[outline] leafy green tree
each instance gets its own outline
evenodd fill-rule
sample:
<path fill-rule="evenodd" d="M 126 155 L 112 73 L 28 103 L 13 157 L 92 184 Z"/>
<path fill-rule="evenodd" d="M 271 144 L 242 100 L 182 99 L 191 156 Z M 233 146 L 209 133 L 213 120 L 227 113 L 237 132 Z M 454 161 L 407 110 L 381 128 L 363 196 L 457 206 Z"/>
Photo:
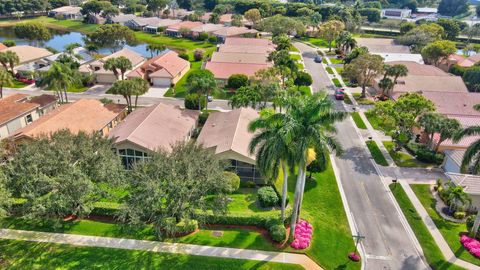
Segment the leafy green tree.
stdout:
<path fill-rule="evenodd" d="M 367 18 L 368 22 L 379 22 L 381 18 L 381 13 L 380 9 L 374 8 L 364 8 L 357 11 L 363 16 Z"/>
<path fill-rule="evenodd" d="M 480 6 L 478 3 L 475 8 L 476 14 L 478 18 L 480 15 Z"/>
<path fill-rule="evenodd" d="M 16 52 L 10 51 L 0 51 L 0 65 L 1 63 L 5 70 L 9 70 L 10 68 L 10 72 L 13 76 L 15 74 L 14 67 L 20 63 L 20 61 L 18 55 L 17 56 Z"/>
<path fill-rule="evenodd" d="M 291 41 L 289 37 L 287 35 L 283 34 L 276 36 L 272 39 L 272 41 L 276 46 L 276 51 L 286 50 L 289 51 L 292 45 L 291 46 Z"/>
<path fill-rule="evenodd" d="M 165 50 L 167 48 L 163 45 L 159 44 L 148 44 L 146 48 L 147 51 L 150 51 L 151 57 L 152 59 L 155 53 L 156 56 L 157 55 L 161 52 Z"/>
<path fill-rule="evenodd" d="M 73 53 L 74 49 L 78 48 L 82 46 L 80 43 L 70 43 L 66 45 L 65 44 L 64 48 L 67 53 L 71 55 L 73 55 Z"/>
<path fill-rule="evenodd" d="M 237 89 L 241 87 L 246 86 L 249 84 L 249 80 L 247 76 L 243 74 L 232 74 L 228 79 L 227 83 L 227 87 L 234 89 Z"/>
<path fill-rule="evenodd" d="M 259 23 L 259 28 L 264 31 L 271 32 L 275 36 L 282 34 L 293 35 L 302 35 L 306 30 L 304 24 L 300 21 L 292 18 L 279 15 L 275 15 L 264 19 Z"/>
<path fill-rule="evenodd" d="M 242 15 L 238 14 L 233 14 L 232 17 L 231 25 L 234 26 L 239 27 L 243 26 L 242 19 L 243 19 Z"/>
<path fill-rule="evenodd" d="M 344 61 L 345 64 L 349 64 L 350 63 L 360 55 L 369 53 L 369 51 L 367 47 L 363 46 L 359 47 L 354 48 L 345 58 Z"/>
<path fill-rule="evenodd" d="M 4 69 L 0 69 L 0 99 L 3 98 L 3 87 L 6 86 L 12 85 L 14 83 L 14 79 L 11 73 Z"/>
<path fill-rule="evenodd" d="M 437 152 L 439 147 L 444 140 L 451 139 L 459 131 L 461 126 L 458 120 L 449 118 L 443 115 L 436 113 L 426 113 L 421 115 L 418 121 L 418 124 L 428 136 L 428 140 L 427 145 L 433 150 Z M 440 134 L 439 139 L 435 145 L 434 138 L 434 134 Z"/>
<path fill-rule="evenodd" d="M 16 46 L 16 41 L 12 40 L 3 40 L 2 42 L 5 46 L 10 47 Z"/>
<path fill-rule="evenodd" d="M 204 5 L 205 9 L 210 11 L 213 10 L 218 3 L 220 1 L 216 0 L 205 0 L 204 3 Z"/>
<path fill-rule="evenodd" d="M 77 81 L 77 77 L 75 76 L 73 71 L 71 70 L 69 66 L 56 62 L 55 62 L 45 74 L 42 79 L 42 82 L 46 85 L 48 89 L 52 89 L 56 92 L 59 98 L 62 103 L 64 102 L 68 103 L 68 99 L 67 92 L 68 88 L 72 86 Z"/>
<path fill-rule="evenodd" d="M 319 33 L 318 33 L 321 38 L 326 40 L 329 45 L 329 51 L 331 51 L 332 46 L 334 41 L 335 41 L 345 28 L 345 24 L 341 21 L 335 20 L 330 20 L 320 25 L 319 29 Z"/>
<path fill-rule="evenodd" d="M 167 0 L 148 0 L 146 1 L 147 5 L 147 10 L 151 11 L 155 13 L 156 13 L 157 17 L 160 17 L 161 15 L 161 11 L 167 6 L 168 2 Z"/>
<path fill-rule="evenodd" d="M 416 24 L 412 22 L 402 22 L 400 25 L 400 34 L 403 35 L 405 34 L 416 27 Z"/>
<path fill-rule="evenodd" d="M 251 22 L 252 22 L 253 26 L 254 26 L 259 23 L 262 18 L 262 17 L 259 10 L 254 8 L 255 9 L 251 9 L 246 12 L 245 11 L 244 17 Z"/>
<path fill-rule="evenodd" d="M 298 71 L 294 80 L 294 84 L 299 88 L 301 86 L 308 86 L 312 85 L 313 81 L 311 76 L 309 73 L 302 71 Z"/>
<path fill-rule="evenodd" d="M 220 22 L 220 15 L 217 13 L 212 13 L 209 18 L 208 22 L 214 24 L 219 24 Z"/>
<path fill-rule="evenodd" d="M 382 56 L 370 54 L 366 54 L 361 54 L 349 64 L 345 65 L 345 68 L 343 72 L 343 75 L 351 80 L 354 80 L 358 82 L 362 88 L 362 92 L 361 97 L 366 97 L 366 87 L 372 84 L 373 79 L 380 75 L 383 71 L 384 66 Z"/>
<path fill-rule="evenodd" d="M 448 195 L 447 199 L 449 203 L 449 213 L 450 211 L 451 213 L 454 208 L 459 206 L 470 205 L 472 201 L 468 194 L 464 191 L 462 186 L 456 186 L 454 187 L 452 186 L 446 191 Z"/>
<path fill-rule="evenodd" d="M 235 91 L 235 93 L 229 102 L 229 105 L 233 106 L 231 108 L 251 107 L 255 109 L 260 102 L 261 100 L 261 96 L 256 87 L 252 86 L 242 86 Z"/>
<path fill-rule="evenodd" d="M 393 80 L 393 83 L 396 84 L 399 77 L 404 77 L 408 75 L 408 67 L 402 64 L 395 64 L 393 65 L 386 65 L 384 69 L 385 69 L 385 76 L 391 76 Z"/>
<path fill-rule="evenodd" d="M 321 14 L 318 12 L 316 12 L 311 15 L 310 15 L 309 19 L 310 25 L 311 26 L 315 29 L 313 30 L 318 30 L 318 28 L 320 24 L 321 23 L 323 18 Z"/>
<path fill-rule="evenodd" d="M 88 35 L 88 43 L 93 44 L 100 48 L 108 47 L 112 48 L 112 52 L 116 51 L 122 48 L 126 45 L 134 45 L 137 41 L 134 33 L 132 30 L 125 26 L 117 24 L 108 24 L 99 26 L 93 33 Z"/>
<path fill-rule="evenodd" d="M 217 89 L 217 84 L 215 79 L 213 73 L 207 70 L 199 70 L 188 75 L 187 79 L 188 91 L 191 93 L 197 93 L 199 97 L 199 110 L 201 110 L 201 97 L 204 96 L 208 98 L 215 89 Z M 208 101 L 205 108 L 208 109 Z"/>
<path fill-rule="evenodd" d="M 117 155 L 112 151 L 113 141 L 104 138 L 99 134 L 88 135 L 84 133 L 73 135 L 64 129 L 48 136 L 41 136 L 30 142 L 20 146 L 12 157 L 3 168 L 7 176 L 9 189 L 13 192 L 14 197 L 25 199 L 25 215 L 34 218 L 51 218 L 62 219 L 66 216 L 71 214 L 81 217 L 88 216 L 102 194 L 99 185 L 106 185 L 119 186 L 123 179 L 124 171 Z"/>
<path fill-rule="evenodd" d="M 456 20 L 441 18 L 437 20 L 436 24 L 440 25 L 444 30 L 445 32 L 443 37 L 449 40 L 455 41 L 459 34 L 461 30 L 459 24 Z"/>
<path fill-rule="evenodd" d="M 288 189 L 288 172 L 287 167 L 294 167 L 293 153 L 292 152 L 282 133 L 283 125 L 283 121 L 280 121 L 273 110 L 269 109 L 265 109 L 260 112 L 260 117 L 249 124 L 249 130 L 252 132 L 258 132 L 256 134 L 249 144 L 249 152 L 256 155 L 257 166 L 263 175 L 269 178 L 272 183 L 277 179 L 280 168 L 281 168 L 283 178 L 282 189 L 281 216 L 283 222 L 286 218 L 285 213 Z"/>
<path fill-rule="evenodd" d="M 473 174 L 478 174 L 480 171 L 480 140 L 477 140 L 471 144 L 467 149 L 463 157 L 462 163 L 462 167 L 468 169 Z M 461 140 L 467 137 L 472 136 L 480 136 L 480 125 L 474 125 L 476 126 L 471 126 L 463 129 L 454 135 L 453 140 L 454 143 L 458 143 Z M 480 111 L 480 106 L 476 105 L 474 108 L 478 111 Z M 478 221 L 477 224 L 475 232 L 478 230 Z M 479 217 L 477 214 L 477 220 Z"/>
<path fill-rule="evenodd" d="M 104 69 L 107 70 L 112 71 L 117 79 L 118 80 L 120 75 L 120 77 L 123 81 L 125 78 L 125 73 L 133 68 L 132 65 L 131 61 L 127 58 L 123 56 L 119 56 L 121 57 L 111 58 L 107 59 L 104 64 Z"/>
<path fill-rule="evenodd" d="M 7 215 L 9 208 L 11 205 L 13 201 L 11 194 L 11 193 L 7 187 L 7 180 L 5 175 L 2 170 L 1 172 L 0 170 L 0 217 L 4 217 Z"/>
<path fill-rule="evenodd" d="M 357 46 L 357 42 L 356 41 L 353 37 L 351 33 L 347 31 L 342 31 L 335 41 L 337 48 L 339 48 L 342 52 L 347 53 L 348 53 Z"/>
<path fill-rule="evenodd" d="M 140 95 L 143 95 L 149 91 L 150 86 L 148 82 L 142 78 L 134 78 L 127 80 L 131 83 L 132 93 L 135 97 L 134 107 L 137 108 L 137 104 L 138 98 Z"/>
<path fill-rule="evenodd" d="M 307 166 L 307 170 L 310 174 L 309 175 L 309 179 L 313 178 L 312 177 L 312 173 L 318 173 L 322 172 L 326 170 L 328 166 L 328 161 L 326 157 L 326 155 L 319 155 Z"/>
<path fill-rule="evenodd" d="M 105 8 L 109 9 L 112 5 L 110 1 L 105 1 L 91 0 L 93 1 L 88 1 L 82 4 L 82 6 L 81 13 L 86 16 L 91 14 L 92 15 L 100 15 Z"/>
<path fill-rule="evenodd" d="M 422 48 L 428 44 L 441 39 L 444 34 L 444 28 L 434 23 L 429 23 L 427 24 L 423 24 L 411 30 L 404 35 L 398 38 L 399 43 L 408 46 L 412 46 L 413 50 L 419 52 Z"/>
<path fill-rule="evenodd" d="M 480 92 L 480 67 L 475 66 L 466 70 L 465 71 L 462 77 L 466 85 L 470 91 L 476 92 Z"/>
<path fill-rule="evenodd" d="M 445 16 L 455 16 L 467 12 L 469 4 L 467 0 L 441 0 L 438 6 L 438 13 Z"/>
<path fill-rule="evenodd" d="M 110 94 L 120 95 L 124 97 L 126 101 L 129 113 L 130 111 L 131 113 L 133 105 L 136 109 L 137 105 L 138 96 L 145 94 L 149 88 L 148 82 L 141 78 L 136 78 L 128 80 L 119 80 L 115 82 L 112 87 L 106 92 Z M 135 96 L 135 100 L 134 105 L 132 103 L 132 96 Z"/>
<path fill-rule="evenodd" d="M 187 224 L 196 219 L 200 224 L 204 223 L 201 213 L 206 213 L 207 209 L 216 213 L 226 214 L 227 200 L 224 191 L 228 188 L 223 164 L 214 153 L 192 142 L 188 143 L 183 142 L 172 146 L 172 151 L 160 150 L 145 161 L 134 164 L 128 183 L 129 194 L 126 201 L 122 219 L 134 224 L 152 223 L 160 236 L 173 236 L 178 232 L 176 224 L 182 221 Z"/>
<path fill-rule="evenodd" d="M 281 50 L 279 51 L 274 51 L 269 54 L 268 59 L 268 60 L 273 62 L 274 63 L 274 67 L 279 71 L 281 78 L 283 88 L 284 86 L 285 88 L 285 83 L 287 79 L 293 77 L 298 68 L 295 61 L 290 56 L 289 51 L 285 50 Z"/>
<path fill-rule="evenodd" d="M 46 41 L 51 39 L 52 35 L 49 29 L 44 25 L 40 23 L 36 22 L 25 22 L 27 23 L 22 23 L 14 25 L 14 29 L 15 35 L 19 38 L 21 38 L 29 40 L 30 42 L 37 41 Z"/>
<path fill-rule="evenodd" d="M 388 77 L 384 77 L 379 81 L 378 86 L 382 91 L 381 96 L 387 96 L 387 97 L 391 96 L 391 92 L 393 89 L 395 85 L 393 81 Z"/>

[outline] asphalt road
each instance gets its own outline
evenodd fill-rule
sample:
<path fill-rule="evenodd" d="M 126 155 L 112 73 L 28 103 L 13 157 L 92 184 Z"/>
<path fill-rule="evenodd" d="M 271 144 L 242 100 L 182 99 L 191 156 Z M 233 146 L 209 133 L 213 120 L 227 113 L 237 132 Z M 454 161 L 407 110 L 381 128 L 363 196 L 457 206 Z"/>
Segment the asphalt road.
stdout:
<path fill-rule="evenodd" d="M 414 244 L 415 236 L 410 234 L 402 223 L 399 212 L 396 208 L 392 198 L 376 171 L 364 146 L 354 127 L 353 121 L 347 119 L 337 125 L 338 132 L 337 137 L 346 152 L 342 156 L 336 157 L 335 161 L 339 170 L 344 191 L 358 231 L 365 236 L 363 243 L 366 254 L 366 269 L 371 270 L 390 269 L 394 270 L 401 269 L 429 269 L 422 259 Z M 328 89 L 331 95 L 333 87 L 326 72 L 321 65 L 313 61 L 316 51 L 307 45 L 296 43 L 295 45 L 302 53 L 306 68 L 312 76 L 315 85 L 313 89 Z M 337 108 L 344 108 L 339 106 L 340 102 L 337 102 Z"/>

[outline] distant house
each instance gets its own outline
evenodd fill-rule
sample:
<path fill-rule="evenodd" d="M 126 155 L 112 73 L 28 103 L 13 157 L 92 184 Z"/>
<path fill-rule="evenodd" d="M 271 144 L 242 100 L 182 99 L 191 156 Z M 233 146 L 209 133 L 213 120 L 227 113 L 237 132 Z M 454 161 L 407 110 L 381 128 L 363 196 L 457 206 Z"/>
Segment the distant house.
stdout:
<path fill-rule="evenodd" d="M 480 208 L 480 176 L 476 175 L 456 173 L 446 173 L 446 175 L 455 186 L 459 186 L 463 187 L 463 189 L 469 196 L 472 200 L 472 206 L 477 209 Z"/>
<path fill-rule="evenodd" d="M 211 149 L 219 158 L 230 162 L 230 169 L 236 172 L 243 181 L 254 181 L 260 184 L 264 184 L 264 179 L 256 167 L 256 159 L 255 155 L 249 152 L 249 146 L 250 142 L 254 136 L 254 133 L 249 132 L 248 127 L 249 123 L 259 117 L 258 112 L 250 108 L 242 108 L 227 112 L 215 112 L 210 114 L 197 139 L 197 143 L 207 149 Z"/>
<path fill-rule="evenodd" d="M 37 97 L 29 98 L 29 95 L 23 94 L 14 94 L 0 99 L 0 140 L 12 135 L 18 130 L 32 123 L 45 114 L 57 107 L 57 101 L 54 95 L 42 95 Z"/>
<path fill-rule="evenodd" d="M 115 150 L 122 160 L 122 162 L 126 168 L 130 168 L 135 161 L 142 161 L 150 157 L 153 152 L 162 149 L 170 152 L 175 143 L 189 140 L 193 132 L 196 127 L 199 115 L 198 111 L 184 109 L 168 104 L 160 103 L 149 107 L 138 109 L 132 113 L 110 133 L 109 137 L 115 140 Z"/>
<path fill-rule="evenodd" d="M 438 13 L 438 9 L 437 8 L 425 7 L 418 7 L 416 13 L 417 14 L 421 14 L 425 15 L 436 14 Z"/>
<path fill-rule="evenodd" d="M 232 45 L 222 44 L 218 46 L 217 50 L 218 52 L 231 53 L 235 53 L 256 54 L 268 54 L 276 49 L 274 47 L 264 46 L 260 46 L 240 45 Z"/>
<path fill-rule="evenodd" d="M 411 16 L 412 12 L 410 9 L 382 9 L 381 12 L 381 16 L 386 18 L 393 19 L 399 19 L 401 20 L 409 18 Z"/>
<path fill-rule="evenodd" d="M 79 19 L 83 18 L 83 16 L 81 12 L 81 7 L 75 6 L 65 6 L 53 9 L 48 12 L 48 16 L 57 18 L 68 19 Z"/>
<path fill-rule="evenodd" d="M 234 14 L 228 13 L 226 14 L 224 14 L 220 15 L 219 19 L 219 23 L 226 26 L 231 26 L 232 24 L 233 19 L 232 18 Z M 212 14 L 212 12 L 206 12 L 200 19 L 201 21 L 205 23 L 208 23 Z M 247 20 L 243 18 L 243 15 L 241 21 L 243 25 L 250 25 L 250 22 Z"/>
<path fill-rule="evenodd" d="M 423 58 L 421 54 L 415 54 L 409 53 L 405 54 L 401 53 L 373 53 L 373 54 L 381 56 L 386 64 L 389 64 L 389 62 L 404 61 L 416 62 L 416 63 L 420 64 L 424 64 L 424 62 Z"/>
<path fill-rule="evenodd" d="M 425 91 L 436 92 L 440 95 L 443 93 L 450 92 L 467 93 L 468 91 L 466 86 L 461 78 L 461 77 L 451 75 L 434 66 L 428 65 L 423 65 L 415 62 L 407 61 L 397 61 L 393 62 L 389 62 L 390 65 L 401 64 L 407 66 L 408 72 L 407 76 L 398 78 L 393 90 L 393 98 L 397 97 L 403 93 L 408 92 L 421 92 Z M 379 93 L 381 90 L 378 84 L 381 79 L 380 76 L 374 80 L 374 89 Z"/>
<path fill-rule="evenodd" d="M 273 50 L 275 49 L 275 45 L 273 44 L 272 40 L 260 38 L 251 38 L 233 37 L 229 37 L 229 38 L 225 40 L 224 45 L 228 45 L 247 46 L 258 46 L 271 48 Z"/>
<path fill-rule="evenodd" d="M 46 49 L 25 45 L 17 45 L 19 46 L 14 46 L 6 48 L 2 50 L 3 52 L 7 51 L 11 51 L 16 53 L 18 55 L 20 62 L 19 60 L 19 65 L 32 62 L 52 55 L 54 53 L 52 53 Z"/>
<path fill-rule="evenodd" d="M 99 133 L 103 135 L 108 135 L 111 130 L 125 117 L 125 105 L 115 104 L 111 104 L 103 105 L 100 101 L 92 99 L 82 99 L 75 102 L 63 105 L 40 118 L 29 125 L 15 132 L 14 139 L 16 142 L 20 142 L 31 140 L 43 135 L 49 135 L 55 132 L 66 129 L 75 134 L 80 132 L 84 132 L 89 134 L 94 133 Z"/>
<path fill-rule="evenodd" d="M 232 37 L 256 37 L 258 33 L 258 31 L 254 29 L 250 29 L 245 27 L 240 27 L 230 26 L 228 27 L 222 28 L 212 33 L 218 38 L 219 42 L 221 42 L 225 41 L 225 39 Z"/>
<path fill-rule="evenodd" d="M 95 77 L 97 83 L 104 84 L 109 84 L 114 83 L 117 79 L 112 71 L 103 69 L 103 66 L 106 61 L 111 58 L 114 58 L 122 56 L 125 57 L 131 61 L 133 67 L 132 70 L 140 66 L 145 60 L 143 56 L 129 49 L 125 48 L 105 57 L 80 66 L 79 71 L 82 73 L 93 74 Z M 131 71 L 127 71 L 126 74 L 127 74 Z"/>
<path fill-rule="evenodd" d="M 150 82 L 150 84 L 154 86 L 165 87 L 170 87 L 176 83 L 187 73 L 190 68 L 190 62 L 183 59 L 179 57 L 177 53 L 173 51 L 167 51 L 162 54 L 150 59 L 134 70 L 127 75 L 128 78 L 140 77 Z"/>
<path fill-rule="evenodd" d="M 194 13 L 194 11 L 189 11 L 185 9 L 169 9 L 169 14 L 165 17 L 171 18 L 178 19 L 182 20 L 183 19 L 187 16 Z"/>
<path fill-rule="evenodd" d="M 247 53 L 225 52 L 214 52 L 211 58 L 211 62 L 224 63 L 233 63 L 256 64 L 267 64 L 269 63 L 267 59 L 269 57 L 265 54 L 259 53 L 253 53 L 245 54 Z"/>
<path fill-rule="evenodd" d="M 125 23 L 136 18 L 137 16 L 134 14 L 120 14 L 115 16 L 107 18 L 107 23 L 125 25 Z"/>
<path fill-rule="evenodd" d="M 191 32 L 192 29 L 199 26 L 203 24 L 202 22 L 184 21 L 181 22 L 176 24 L 171 25 L 165 30 L 165 34 L 169 36 L 176 37 L 181 37 L 181 32 L 180 34 L 181 29 L 187 29 Z"/>
<path fill-rule="evenodd" d="M 156 34 L 163 31 L 170 26 L 173 25 L 180 23 L 182 21 L 175 19 L 162 19 L 162 20 L 152 23 L 150 23 L 143 28 L 143 31 L 146 32 L 153 34 Z"/>
<path fill-rule="evenodd" d="M 198 37 L 201 33 L 205 33 L 210 34 L 221 29 L 225 28 L 225 26 L 220 24 L 215 24 L 207 23 L 195 27 L 191 29 L 192 34 L 191 32 L 192 37 Z"/>
<path fill-rule="evenodd" d="M 471 56 L 467 57 L 465 57 L 461 55 L 455 54 L 451 54 L 448 58 L 444 60 L 439 64 L 439 68 L 440 68 L 445 71 L 448 72 L 450 68 L 454 65 L 459 65 L 457 66 L 468 68 L 473 66 L 477 63 L 480 62 L 480 54 L 475 54 Z"/>
<path fill-rule="evenodd" d="M 267 64 L 251 64 L 237 63 L 215 62 L 207 62 L 205 69 L 211 71 L 214 75 L 215 79 L 226 82 L 231 75 L 236 74 L 243 74 L 249 77 L 254 76 L 257 71 L 271 67 L 271 65 Z"/>
<path fill-rule="evenodd" d="M 359 47 L 363 46 L 368 48 L 370 53 L 393 54 L 391 53 L 400 54 L 409 54 L 411 49 L 407 46 L 397 44 L 394 39 L 382 38 L 356 38 L 357 43 Z"/>

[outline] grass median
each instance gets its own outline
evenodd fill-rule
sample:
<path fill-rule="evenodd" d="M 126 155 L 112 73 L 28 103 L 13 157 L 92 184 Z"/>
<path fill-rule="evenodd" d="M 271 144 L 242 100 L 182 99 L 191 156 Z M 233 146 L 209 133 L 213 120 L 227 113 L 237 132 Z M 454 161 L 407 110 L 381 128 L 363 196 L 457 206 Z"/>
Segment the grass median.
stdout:
<path fill-rule="evenodd" d="M 382 166 L 387 166 L 389 165 L 387 161 L 375 141 L 371 140 L 369 140 L 365 142 L 372 156 L 376 163 Z"/>
<path fill-rule="evenodd" d="M 363 120 L 358 112 L 352 112 L 351 114 L 352 118 L 356 125 L 359 129 L 367 129 L 367 127 Z"/>

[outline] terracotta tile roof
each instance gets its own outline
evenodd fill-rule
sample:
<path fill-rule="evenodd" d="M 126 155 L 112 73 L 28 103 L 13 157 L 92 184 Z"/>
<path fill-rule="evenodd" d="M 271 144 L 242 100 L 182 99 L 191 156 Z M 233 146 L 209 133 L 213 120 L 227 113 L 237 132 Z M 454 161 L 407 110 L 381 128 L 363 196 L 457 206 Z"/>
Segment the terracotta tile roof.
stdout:
<path fill-rule="evenodd" d="M 258 54 L 252 53 L 248 54 L 240 53 L 232 53 L 214 52 L 211 58 L 211 62 L 237 63 L 259 64 L 264 64 L 268 63 L 267 57 L 269 57 L 265 54 Z"/>
<path fill-rule="evenodd" d="M 197 142 L 207 148 L 214 148 L 216 154 L 221 154 L 230 151 L 232 151 L 244 157 L 245 161 L 255 165 L 255 155 L 251 155 L 249 151 L 249 144 L 254 135 L 255 134 L 248 131 L 248 125 L 260 115 L 252 108 L 241 108 L 228 112 L 219 112 L 211 113 L 208 118 L 198 137 Z"/>
<path fill-rule="evenodd" d="M 21 116 L 37 108 L 39 105 L 35 103 L 30 103 L 27 99 L 29 95 L 23 94 L 14 94 L 7 97 L 0 99 L 0 124 L 4 124 Z"/>
<path fill-rule="evenodd" d="M 19 45 L 17 46 L 13 46 L 5 49 L 2 51 L 10 51 L 14 52 L 18 55 L 20 62 L 20 64 L 22 64 L 36 60 L 42 58 L 52 55 L 54 54 L 44 48 L 40 48 L 26 45 Z"/>
<path fill-rule="evenodd" d="M 182 28 L 186 28 L 191 30 L 193 28 L 199 26 L 203 24 L 202 22 L 184 21 L 181 22 L 176 24 L 170 25 L 167 29 L 167 30 L 172 31 L 177 31 L 181 29 Z"/>
<path fill-rule="evenodd" d="M 193 32 L 200 33 L 204 32 L 209 33 L 214 32 L 220 29 L 225 28 L 225 26 L 220 24 L 216 24 L 206 23 L 208 24 L 204 24 L 191 28 L 192 33 Z"/>
<path fill-rule="evenodd" d="M 2 50 L 8 48 L 7 46 L 2 43 L 0 43 L 0 50 Z"/>
<path fill-rule="evenodd" d="M 466 92 L 443 92 L 441 93 L 429 91 L 423 91 L 421 94 L 430 100 L 435 104 L 437 112 L 445 115 L 458 116 L 480 116 L 480 112 L 473 109 L 473 105 L 480 104 L 480 93 Z"/>
<path fill-rule="evenodd" d="M 131 61 L 132 62 L 132 66 L 136 66 L 145 60 L 145 58 L 140 54 L 134 51 L 127 48 L 123 48 L 123 49 L 107 56 L 101 59 L 102 62 L 104 62 L 109 59 L 112 58 L 120 57 L 121 56 L 125 57 Z"/>
<path fill-rule="evenodd" d="M 179 57 L 177 53 L 173 51 L 168 51 L 151 59 L 150 59 L 143 64 L 139 67 L 127 75 L 127 77 L 144 77 L 147 72 L 147 70 L 153 72 L 148 75 L 150 77 L 174 78 L 191 63 Z"/>
<path fill-rule="evenodd" d="M 220 79 L 228 79 L 231 75 L 236 74 L 244 74 L 248 76 L 254 76 L 255 73 L 260 70 L 269 68 L 272 65 L 266 64 L 251 64 L 229 63 L 207 62 L 205 69 L 210 70 L 214 74 L 215 78 Z"/>
<path fill-rule="evenodd" d="M 53 103 L 57 102 L 57 98 L 53 95 L 44 94 L 37 96 L 33 97 L 30 99 L 30 103 L 35 103 L 39 105 L 40 107 L 44 107 Z"/>
<path fill-rule="evenodd" d="M 224 43 L 226 45 L 238 45 L 257 46 L 264 46 L 273 47 L 274 49 L 275 46 L 271 40 L 259 38 L 251 38 L 231 37 L 227 37 Z"/>
<path fill-rule="evenodd" d="M 66 104 L 61 106 L 55 110 L 33 122 L 33 123 L 17 131 L 15 135 L 16 138 L 25 137 L 34 138 L 43 135 L 48 135 L 60 130 L 66 129 L 75 134 L 81 131 L 88 133 L 96 132 L 102 129 L 117 117 L 119 113 L 108 109 L 100 101 L 92 99 L 82 99 L 72 103 Z"/>
<path fill-rule="evenodd" d="M 245 27 L 241 27 L 229 26 L 231 27 L 226 27 L 213 32 L 214 35 L 225 37 L 229 37 L 236 36 L 244 34 L 251 34 L 258 33 L 258 31 L 253 29 L 249 29 Z"/>
<path fill-rule="evenodd" d="M 223 44 L 218 46 L 218 52 L 243 53 L 253 53 L 257 54 L 260 53 L 267 54 L 275 50 L 274 49 L 273 47 L 260 46 L 242 45 L 229 45 Z"/>
<path fill-rule="evenodd" d="M 169 151 L 174 143 L 181 141 L 185 141 L 188 137 L 190 132 L 195 128 L 199 115 L 199 111 L 189 110 L 184 110 L 172 105 L 163 103 L 136 110 L 128 116 L 125 120 L 112 130 L 109 136 L 111 138 L 115 138 L 117 144 L 127 141 L 149 150 L 154 151 L 161 148 Z"/>

